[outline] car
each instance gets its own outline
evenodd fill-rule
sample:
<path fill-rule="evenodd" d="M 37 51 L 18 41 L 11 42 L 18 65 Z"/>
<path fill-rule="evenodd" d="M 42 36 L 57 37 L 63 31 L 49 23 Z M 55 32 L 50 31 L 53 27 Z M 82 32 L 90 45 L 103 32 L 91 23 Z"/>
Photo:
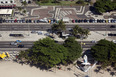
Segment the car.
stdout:
<path fill-rule="evenodd" d="M 22 23 L 25 23 L 25 20 L 22 20 Z"/>
<path fill-rule="evenodd" d="M 46 36 L 50 36 L 50 34 L 48 33 L 43 34 Z"/>
<path fill-rule="evenodd" d="M 23 37 L 23 34 L 9 34 L 9 36 L 18 37 Z"/>
<path fill-rule="evenodd" d="M 111 25 L 110 28 L 115 28 L 115 25 Z"/>
<path fill-rule="evenodd" d="M 34 23 L 37 23 L 37 20 L 33 20 Z"/>
<path fill-rule="evenodd" d="M 37 31 L 31 31 L 31 33 L 37 33 Z"/>
<path fill-rule="evenodd" d="M 18 42 L 11 42 L 10 45 L 15 45 L 16 47 L 17 43 Z"/>
<path fill-rule="evenodd" d="M 24 46 L 25 45 L 22 44 L 18 45 L 18 48 L 24 48 Z"/>
<path fill-rule="evenodd" d="M 11 23 L 14 23 L 14 20 L 11 20 Z"/>
<path fill-rule="evenodd" d="M 39 31 L 38 33 L 37 31 L 38 35 L 42 35 L 42 32 Z"/>
<path fill-rule="evenodd" d="M 37 20 L 37 24 L 38 23 L 41 21 Z"/>
<path fill-rule="evenodd" d="M 96 43 L 96 41 L 94 40 L 92 40 L 91 43 Z"/>
<path fill-rule="evenodd" d="M 116 43 L 116 40 L 112 40 L 113 43 Z"/>
<path fill-rule="evenodd" d="M 26 23 L 29 23 L 29 20 L 26 20 Z"/>
<path fill-rule="evenodd" d="M 32 23 L 32 20 L 31 19 L 27 20 L 30 22 L 28 23 Z"/>

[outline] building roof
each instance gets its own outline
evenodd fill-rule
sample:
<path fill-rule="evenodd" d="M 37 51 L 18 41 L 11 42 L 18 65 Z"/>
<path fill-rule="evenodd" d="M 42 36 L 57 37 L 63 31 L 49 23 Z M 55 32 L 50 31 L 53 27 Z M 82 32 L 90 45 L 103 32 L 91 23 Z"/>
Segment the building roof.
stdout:
<path fill-rule="evenodd" d="M 5 15 L 9 14 L 12 14 L 12 9 L 0 9 L 0 14 L 5 14 L 3 15 L 7 14 Z"/>
<path fill-rule="evenodd" d="M 14 0 L 0 0 L 0 4 L 13 4 L 14 2 Z"/>

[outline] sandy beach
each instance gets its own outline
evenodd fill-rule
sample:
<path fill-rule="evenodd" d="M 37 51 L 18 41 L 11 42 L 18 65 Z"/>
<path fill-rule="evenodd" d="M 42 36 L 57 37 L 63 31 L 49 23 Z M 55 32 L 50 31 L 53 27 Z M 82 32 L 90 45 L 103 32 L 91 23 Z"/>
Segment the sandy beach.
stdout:
<path fill-rule="evenodd" d="M 56 74 L 55 72 L 51 72 L 43 70 L 43 71 L 38 68 L 34 67 L 30 67 L 29 65 L 22 64 L 24 65 L 19 64 L 15 62 L 9 61 L 1 61 L 0 64 L 0 75 L 1 73 L 0 77 L 75 77 L 73 73 L 74 72 L 69 71 L 65 72 L 67 71 L 58 70 L 60 71 L 57 70 Z"/>
<path fill-rule="evenodd" d="M 94 69 L 96 68 L 94 68 L 90 70 L 88 71 L 90 72 L 85 73 L 76 68 L 75 67 L 75 71 L 73 70 L 69 71 L 67 70 L 63 71 L 65 70 L 58 70 L 57 68 L 56 72 L 57 73 L 43 70 L 40 70 L 40 69 L 33 66 L 34 67 L 31 67 L 28 65 L 23 64 L 22 66 L 21 64 L 11 61 L 0 61 L 0 77 L 86 77 L 84 76 L 88 74 L 90 77 L 116 77 L 116 76 L 111 76 L 110 73 L 109 73 L 106 71 L 103 72 L 102 70 L 101 73 L 98 73 L 94 72 Z M 74 75 L 76 74 L 79 76 Z"/>

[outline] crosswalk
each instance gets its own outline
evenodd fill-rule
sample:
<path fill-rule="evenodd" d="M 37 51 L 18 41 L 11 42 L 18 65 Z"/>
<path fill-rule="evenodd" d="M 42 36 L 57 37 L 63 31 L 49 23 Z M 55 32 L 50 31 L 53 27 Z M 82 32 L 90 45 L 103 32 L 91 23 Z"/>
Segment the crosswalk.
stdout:
<path fill-rule="evenodd" d="M 60 11 L 59 14 L 58 18 L 61 19 L 67 15 L 73 14 L 72 13 L 72 11 Z"/>
<path fill-rule="evenodd" d="M 76 8 L 63 8 L 63 11 L 62 8 L 56 8 L 56 13 L 55 13 L 55 17 L 56 19 L 62 19 L 63 17 L 66 17 L 67 15 L 70 15 L 73 14 L 73 11 L 71 11 L 71 10 L 74 10 L 75 13 L 76 13 L 77 15 L 82 15 L 84 13 L 84 10 L 85 10 L 85 6 L 82 7 L 82 5 L 78 11 Z M 72 9 L 70 10 L 70 9 Z"/>

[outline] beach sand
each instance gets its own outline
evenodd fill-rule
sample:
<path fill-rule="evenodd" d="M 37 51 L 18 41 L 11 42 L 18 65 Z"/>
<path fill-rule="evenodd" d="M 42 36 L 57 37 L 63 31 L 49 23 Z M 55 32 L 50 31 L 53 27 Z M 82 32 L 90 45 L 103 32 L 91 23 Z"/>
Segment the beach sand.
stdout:
<path fill-rule="evenodd" d="M 28 65 L 22 64 L 24 65 L 19 64 L 15 62 L 9 61 L 0 61 L 0 77 L 75 77 L 73 73 L 74 72 L 68 71 L 57 70 L 55 74 L 55 72 L 51 72 L 43 70 L 43 71 L 38 68 L 34 67 L 35 66 L 31 67 Z"/>
<path fill-rule="evenodd" d="M 110 73 L 109 73 L 105 71 L 104 70 L 104 74 L 102 70 L 101 73 L 98 73 L 94 72 L 95 67 L 92 69 L 88 71 L 90 72 L 85 73 L 76 68 L 75 67 L 75 72 L 74 69 L 70 71 L 66 70 L 64 72 L 63 68 L 62 70 L 58 70 L 57 68 L 56 72 L 57 73 L 43 70 L 40 70 L 40 69 L 33 66 L 34 67 L 30 67 L 29 65 L 22 64 L 24 65 L 11 61 L 0 61 L 0 77 L 85 77 L 85 75 L 89 75 L 91 77 L 116 77 L 116 76 L 111 76 Z M 79 75 L 80 76 L 76 76 L 75 74 Z"/>

